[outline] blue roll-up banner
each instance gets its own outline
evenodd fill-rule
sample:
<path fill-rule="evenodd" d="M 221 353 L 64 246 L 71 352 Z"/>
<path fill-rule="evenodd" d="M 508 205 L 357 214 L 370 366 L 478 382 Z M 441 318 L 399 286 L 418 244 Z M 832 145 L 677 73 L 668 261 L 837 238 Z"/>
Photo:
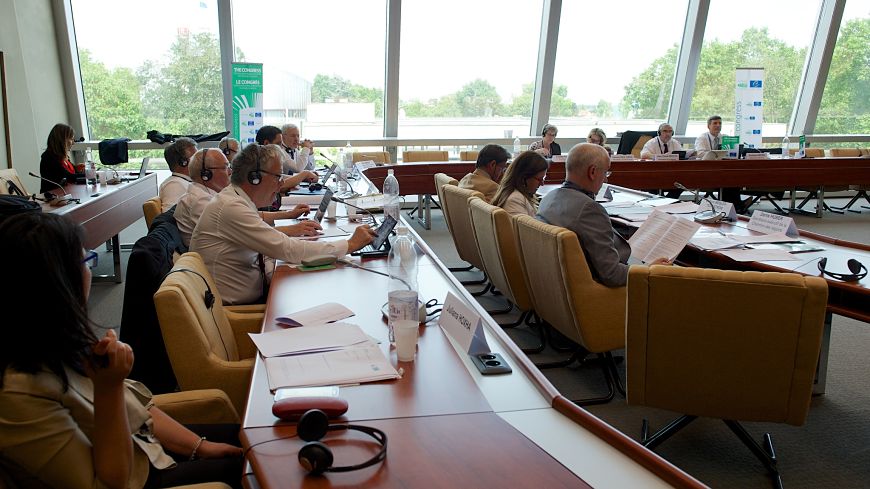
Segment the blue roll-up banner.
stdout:
<path fill-rule="evenodd" d="M 739 136 L 742 143 L 749 147 L 761 147 L 762 140 L 764 68 L 736 68 L 735 98 L 735 136 Z"/>

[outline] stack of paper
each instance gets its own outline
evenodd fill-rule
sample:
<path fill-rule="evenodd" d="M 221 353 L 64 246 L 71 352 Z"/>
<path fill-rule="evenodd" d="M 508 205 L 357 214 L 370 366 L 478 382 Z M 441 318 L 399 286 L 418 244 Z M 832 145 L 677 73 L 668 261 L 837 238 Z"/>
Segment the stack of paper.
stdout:
<path fill-rule="evenodd" d="M 295 327 L 302 326 L 310 326 L 338 321 L 350 317 L 354 315 L 353 311 L 342 305 L 334 302 L 332 303 L 327 303 L 290 314 L 276 318 L 276 322 L 283 325 Z"/>
<path fill-rule="evenodd" d="M 386 358 L 378 346 L 371 343 L 367 343 L 358 347 L 317 354 L 267 358 L 265 362 L 270 389 L 274 391 L 284 387 L 304 387 L 328 385 L 344 385 L 400 378 L 399 374 Z"/>
<path fill-rule="evenodd" d="M 272 357 L 330 351 L 349 347 L 371 341 L 368 336 L 356 325 L 344 323 L 335 323 L 314 327 L 309 327 L 285 329 L 258 334 L 249 333 L 249 335 L 263 357 Z"/>

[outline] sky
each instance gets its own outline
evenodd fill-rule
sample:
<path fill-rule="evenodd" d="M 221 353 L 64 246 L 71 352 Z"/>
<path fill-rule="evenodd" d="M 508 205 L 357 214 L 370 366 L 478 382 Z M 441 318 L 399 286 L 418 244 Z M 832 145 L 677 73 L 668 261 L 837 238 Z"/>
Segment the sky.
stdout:
<path fill-rule="evenodd" d="M 426 100 L 452 93 L 477 77 L 491 82 L 505 101 L 520 93 L 523 83 L 534 83 L 541 22 L 542 0 L 403 0 L 400 58 L 400 98 Z M 338 75 L 365 86 L 383 88 L 385 48 L 386 0 L 322 0 L 303 2 L 280 0 L 236 0 L 233 13 L 235 45 L 243 51 L 247 61 L 264 63 L 264 70 L 282 68 L 312 82 L 316 74 Z M 654 3 L 631 0 L 588 1 L 564 0 L 553 84 L 567 85 L 569 98 L 582 104 L 594 104 L 602 99 L 618 104 L 626 84 L 681 38 L 687 7 L 686 0 L 658 0 Z M 147 59 L 160 61 L 180 29 L 218 33 L 217 0 L 72 0 L 78 46 L 90 50 L 95 58 L 111 67 L 124 66 L 135 69 Z M 771 35 L 793 46 L 806 47 L 810 43 L 820 0 L 712 0 L 705 39 L 736 40 L 747 27 L 767 27 Z M 870 0 L 848 0 L 843 20 L 870 14 Z M 125 21 L 113 20 L 120 15 Z"/>

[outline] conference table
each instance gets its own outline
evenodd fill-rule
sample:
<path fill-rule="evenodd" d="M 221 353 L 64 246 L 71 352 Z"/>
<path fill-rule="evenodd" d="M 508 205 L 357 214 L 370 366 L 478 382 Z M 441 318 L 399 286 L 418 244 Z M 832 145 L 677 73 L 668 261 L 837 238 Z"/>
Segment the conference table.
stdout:
<path fill-rule="evenodd" d="M 104 243 L 111 242 L 111 250 L 113 254 L 113 274 L 94 276 L 92 281 L 121 283 L 123 279 L 120 256 L 121 250 L 118 234 L 124 229 L 134 223 L 143 216 L 142 206 L 145 201 L 157 195 L 157 174 L 153 173 L 141 178 L 114 185 L 102 184 L 89 185 L 65 184 L 64 191 L 80 202 L 56 207 L 46 203 L 42 204 L 43 212 L 50 212 L 68 217 L 82 226 L 85 232 L 84 245 L 87 249 L 96 249 Z M 60 188 L 51 192 L 58 196 L 62 196 Z"/>
<path fill-rule="evenodd" d="M 514 370 L 508 375 L 482 376 L 466 353 L 433 320 L 420 327 L 418 349 L 415 362 L 399 362 L 387 338 L 387 326 L 381 310 L 387 296 L 388 278 L 372 272 L 388 270 L 386 260 L 350 258 L 350 264 L 338 263 L 335 269 L 308 273 L 281 263 L 273 274 L 262 331 L 277 330 L 276 317 L 328 302 L 339 302 L 356 314 L 344 321 L 356 324 L 377 341 L 389 361 L 403 372 L 401 379 L 341 387 L 339 395 L 349 402 L 349 410 L 339 421 L 381 428 L 389 436 L 386 461 L 359 471 L 309 476 L 295 460 L 302 443 L 296 436 L 295 423 L 278 420 L 271 412 L 273 398 L 262 358 L 257 355 L 240 436 L 252 471 L 243 479 L 246 487 L 418 487 L 422 488 L 489 487 L 533 488 L 548 487 L 705 487 L 699 482 L 563 397 L 508 337 L 409 225 L 419 257 L 419 287 L 422 301 L 434 298 L 443 303 L 449 291 L 480 315 L 490 349 L 501 354 Z M 353 432 L 337 432 L 324 440 L 335 453 L 336 465 L 358 464 L 372 456 L 379 447 L 364 435 Z M 337 224 L 323 222 L 327 230 Z"/>

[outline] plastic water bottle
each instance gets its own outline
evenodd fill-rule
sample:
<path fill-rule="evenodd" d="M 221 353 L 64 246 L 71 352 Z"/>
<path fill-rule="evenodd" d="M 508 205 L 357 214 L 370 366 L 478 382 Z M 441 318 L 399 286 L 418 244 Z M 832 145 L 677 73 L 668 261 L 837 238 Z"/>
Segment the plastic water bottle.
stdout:
<path fill-rule="evenodd" d="M 516 156 L 520 153 L 521 149 L 521 141 L 519 137 L 516 137 L 513 142 L 513 152 L 514 156 Z"/>
<path fill-rule="evenodd" d="M 780 156 L 784 159 L 790 158 L 790 140 L 786 132 L 786 134 L 782 140 L 781 146 L 782 156 Z"/>
<path fill-rule="evenodd" d="M 399 212 L 400 198 L 399 185 L 398 181 L 394 175 L 394 170 L 389 168 L 388 173 L 383 185 L 384 203 L 384 216 L 392 216 L 398 222 L 400 217 Z"/>
<path fill-rule="evenodd" d="M 345 169 L 348 170 L 352 168 L 353 164 L 353 149 L 349 141 L 348 141 L 344 149 L 344 157 L 343 164 Z"/>
<path fill-rule="evenodd" d="M 388 307 L 389 339 L 391 343 L 395 342 L 394 329 L 395 320 L 412 320 L 419 321 L 419 309 L 417 281 L 418 265 L 417 253 L 412 239 L 408 234 L 407 228 L 401 226 L 396 228 L 397 236 L 394 240 L 388 256 L 388 261 L 390 280 L 388 291 Z"/>
<path fill-rule="evenodd" d="M 96 185 L 96 171 L 95 164 L 93 161 L 91 148 L 88 147 L 85 151 L 85 157 L 86 161 L 85 170 L 85 174 L 88 185 Z"/>

